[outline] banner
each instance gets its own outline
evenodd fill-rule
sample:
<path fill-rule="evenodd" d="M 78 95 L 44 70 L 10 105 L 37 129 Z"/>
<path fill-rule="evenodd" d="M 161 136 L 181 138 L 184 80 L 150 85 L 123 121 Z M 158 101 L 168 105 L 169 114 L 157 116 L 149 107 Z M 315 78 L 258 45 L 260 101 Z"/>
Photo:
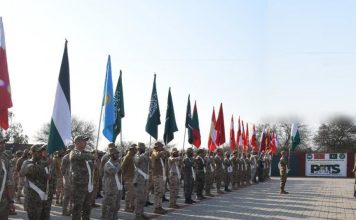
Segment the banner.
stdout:
<path fill-rule="evenodd" d="M 346 177 L 347 175 L 347 157 L 346 153 L 310 153 L 305 155 L 306 157 L 305 175 L 308 176 L 331 177 Z"/>

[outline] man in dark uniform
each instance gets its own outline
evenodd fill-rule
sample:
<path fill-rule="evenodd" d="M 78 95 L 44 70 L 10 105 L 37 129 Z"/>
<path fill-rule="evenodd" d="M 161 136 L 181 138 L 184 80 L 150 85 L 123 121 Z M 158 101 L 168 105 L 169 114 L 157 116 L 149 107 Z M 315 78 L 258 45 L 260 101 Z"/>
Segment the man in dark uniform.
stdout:
<path fill-rule="evenodd" d="M 287 194 L 289 193 L 285 191 L 285 186 L 287 179 L 287 168 L 288 170 L 287 163 L 286 152 L 284 151 L 281 152 L 282 157 L 281 157 L 279 162 L 280 178 L 280 194 Z"/>
<path fill-rule="evenodd" d="M 195 174 L 194 167 L 194 163 L 193 152 L 192 148 L 188 148 L 186 152 L 186 156 L 183 161 L 184 169 L 184 188 L 185 202 L 186 204 L 190 204 L 195 203 L 195 201 L 191 199 L 192 194 L 194 185 Z"/>
<path fill-rule="evenodd" d="M 206 169 L 204 157 L 204 151 L 203 149 L 199 149 L 197 152 L 197 156 L 195 160 L 196 174 L 196 183 L 197 199 L 200 200 L 205 199 L 207 198 L 203 196 L 203 192 L 205 183 L 205 177 Z"/>

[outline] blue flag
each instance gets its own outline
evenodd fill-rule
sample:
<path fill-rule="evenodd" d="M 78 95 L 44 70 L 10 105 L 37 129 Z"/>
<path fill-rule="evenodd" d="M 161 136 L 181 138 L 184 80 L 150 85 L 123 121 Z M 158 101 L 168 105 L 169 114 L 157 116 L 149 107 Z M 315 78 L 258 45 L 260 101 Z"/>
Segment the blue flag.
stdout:
<path fill-rule="evenodd" d="M 112 78 L 111 61 L 110 56 L 109 54 L 107 65 L 106 75 L 104 88 L 104 92 L 102 104 L 102 108 L 104 105 L 104 114 L 103 119 L 104 117 L 103 126 L 103 134 L 108 140 L 112 142 L 114 138 L 114 134 L 113 136 L 114 131 L 115 117 L 114 106 L 113 85 Z"/>

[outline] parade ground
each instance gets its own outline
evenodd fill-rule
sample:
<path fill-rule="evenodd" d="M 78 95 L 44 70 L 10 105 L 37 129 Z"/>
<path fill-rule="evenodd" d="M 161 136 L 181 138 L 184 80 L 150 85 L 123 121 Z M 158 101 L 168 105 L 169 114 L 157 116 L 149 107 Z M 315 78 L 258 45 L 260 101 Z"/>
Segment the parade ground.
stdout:
<path fill-rule="evenodd" d="M 204 219 L 209 220 L 258 219 L 356 219 L 356 198 L 353 197 L 353 191 L 354 179 L 334 178 L 288 178 L 286 189 L 290 194 L 284 195 L 279 195 L 279 178 L 273 178 L 267 182 L 257 184 L 242 188 L 238 190 L 201 201 L 191 205 L 183 205 L 183 197 L 181 188 L 178 204 L 184 206 L 180 209 L 169 209 L 169 213 L 164 216 L 154 215 L 152 206 L 144 209 L 148 215 L 155 219 L 168 219 L 173 220 L 177 219 L 192 220 Z M 72 218 L 62 216 L 60 207 L 52 206 L 51 219 L 55 220 L 60 219 L 66 220 Z M 16 204 L 18 215 L 8 218 L 12 220 L 27 219 L 26 213 L 22 210 L 22 205 Z M 124 207 L 124 201 L 122 201 L 119 215 L 120 219 L 134 219 L 134 214 L 121 211 Z M 101 213 L 101 208 L 94 208 L 92 211 L 92 219 L 100 219 Z M 162 203 L 167 209 L 168 202 Z M 97 204 L 101 204 L 101 200 L 97 199 Z M 169 192 L 165 193 L 168 197 Z"/>

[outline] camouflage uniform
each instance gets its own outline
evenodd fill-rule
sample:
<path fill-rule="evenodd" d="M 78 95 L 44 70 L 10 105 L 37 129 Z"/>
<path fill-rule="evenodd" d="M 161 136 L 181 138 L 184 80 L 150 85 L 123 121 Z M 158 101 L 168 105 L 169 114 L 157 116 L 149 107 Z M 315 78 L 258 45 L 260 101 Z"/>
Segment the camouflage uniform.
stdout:
<path fill-rule="evenodd" d="M 19 203 L 21 203 L 20 197 L 22 194 L 22 190 L 24 186 L 24 176 L 20 175 L 19 175 L 19 179 L 18 184 L 16 196 Z M 19 174 L 20 172 L 20 171 L 24 161 L 28 159 L 27 157 L 27 153 L 24 152 L 22 156 L 17 160 L 16 165 L 16 170 Z"/>
<path fill-rule="evenodd" d="M 16 157 L 12 158 L 10 162 L 10 168 L 13 176 L 12 177 L 14 187 L 15 191 L 17 191 L 17 187 L 19 179 L 19 174 L 16 168 L 16 164 L 17 160 L 21 157 L 17 156 L 19 154 L 16 154 Z"/>
<path fill-rule="evenodd" d="M 11 176 L 10 177 L 11 173 L 9 168 L 10 166 L 10 164 L 8 160 L 4 158 L 1 158 L 0 161 L 0 189 L 3 183 L 4 185 L 4 189 L 2 193 L 2 195 L 0 195 L 0 219 L 8 219 L 9 210 L 8 208 L 9 204 L 9 200 L 13 202 L 11 197 L 10 199 L 9 197 L 8 188 L 13 186 L 13 182 Z M 6 176 L 5 174 L 6 171 Z"/>
<path fill-rule="evenodd" d="M 68 214 L 72 211 L 71 186 L 71 177 L 70 166 L 69 153 L 62 158 L 61 169 L 61 173 L 63 177 L 64 189 L 63 205 L 62 214 L 65 215 L 70 215 Z M 68 208 L 69 205 L 69 210 Z"/>
<path fill-rule="evenodd" d="M 204 198 L 203 193 L 205 183 L 205 179 L 206 169 L 205 161 L 202 156 L 198 155 L 195 159 L 196 175 L 196 183 L 197 199 L 202 199 Z M 198 152 L 199 154 L 200 152 L 201 148 Z"/>
<path fill-rule="evenodd" d="M 44 168 L 46 172 L 46 173 L 49 177 L 49 179 L 47 182 L 47 188 L 48 186 L 47 193 L 47 199 L 45 202 L 43 211 L 43 215 L 41 219 L 42 220 L 49 220 L 50 218 L 50 214 L 52 203 L 53 196 L 56 190 L 56 181 L 57 177 L 56 174 L 53 169 L 53 165 L 48 165 L 48 159 L 46 158 L 42 158 L 41 160 L 41 164 Z"/>
<path fill-rule="evenodd" d="M 233 171 L 232 169 L 232 165 L 228 154 L 226 154 L 223 162 L 224 164 L 225 169 L 224 170 L 224 181 L 225 191 L 228 192 L 230 191 L 229 187 L 231 180 L 232 171 Z"/>
<path fill-rule="evenodd" d="M 248 157 L 245 159 L 247 168 L 246 173 L 246 181 L 249 186 L 251 184 L 250 180 L 251 182 L 251 159 L 250 161 L 249 157 Z"/>
<path fill-rule="evenodd" d="M 137 152 L 139 153 L 135 156 L 134 160 L 135 168 L 134 181 L 133 179 L 134 184 L 135 194 L 136 199 L 135 204 L 135 214 L 136 218 L 140 217 L 145 218 L 144 213 L 144 206 L 146 205 L 147 195 L 148 173 L 149 153 L 148 151 L 144 153 Z"/>
<path fill-rule="evenodd" d="M 179 164 L 181 163 L 181 159 L 178 155 L 178 157 L 174 157 L 173 155 L 171 156 L 170 156 L 168 160 L 169 178 L 170 198 L 169 204 L 170 208 L 176 208 L 177 206 L 176 202 L 179 191 L 180 185 L 180 181 L 181 175 L 180 168 Z"/>
<path fill-rule="evenodd" d="M 238 175 L 239 164 L 238 164 L 239 162 L 237 157 L 237 153 L 234 153 L 232 157 L 231 158 L 231 162 L 233 170 L 232 177 L 232 189 L 235 190 L 237 189 L 239 184 L 238 185 L 239 180 Z"/>
<path fill-rule="evenodd" d="M 195 177 L 196 179 L 194 168 L 194 158 L 187 156 L 186 156 L 183 161 L 184 169 L 184 190 L 185 200 L 192 201 L 191 197 L 193 192 Z"/>
<path fill-rule="evenodd" d="M 121 169 L 119 161 L 114 161 L 110 159 L 109 159 L 105 165 L 104 168 L 103 185 L 104 195 L 102 209 L 102 219 L 109 220 L 114 220 L 118 219 L 118 212 L 120 208 L 121 195 L 122 191 L 122 186 L 120 181 L 119 173 Z M 119 181 L 119 183 L 116 182 L 116 177 Z"/>
<path fill-rule="evenodd" d="M 54 167 L 54 170 L 56 178 L 56 205 L 62 204 L 63 200 L 63 191 L 64 193 L 63 184 L 63 177 L 61 172 L 61 168 L 62 158 L 60 155 L 56 155 L 55 154 L 53 163 Z"/>
<path fill-rule="evenodd" d="M 76 193 L 73 193 L 73 203 L 72 220 L 89 220 L 90 216 L 92 202 L 93 182 L 93 160 L 92 156 L 90 152 L 81 151 L 76 148 L 74 148 L 70 153 L 69 157 L 71 166 L 71 180 L 72 186 L 71 191 Z M 87 165 L 90 169 L 90 174 L 89 171 Z"/>
<path fill-rule="evenodd" d="M 47 174 L 45 168 L 40 160 L 30 159 L 23 163 L 23 165 L 21 169 L 20 174 L 26 177 L 26 182 L 24 191 L 25 193 L 25 201 L 26 209 L 28 216 L 29 220 L 38 220 L 47 219 L 45 210 L 47 205 L 47 197 L 40 197 L 40 194 L 37 192 L 46 193 L 47 191 Z M 33 189 L 38 188 L 37 191 Z"/>
<path fill-rule="evenodd" d="M 282 193 L 286 193 L 285 189 L 285 185 L 287 180 L 287 161 L 285 157 L 283 156 L 282 156 L 279 162 L 280 178 L 280 192 Z"/>
<path fill-rule="evenodd" d="M 222 193 L 221 189 L 220 191 L 221 185 L 221 181 L 222 183 L 225 168 L 223 164 L 223 160 L 220 155 L 216 155 L 214 159 L 215 165 L 215 171 L 216 185 L 217 191 L 218 193 Z"/>
<path fill-rule="evenodd" d="M 125 209 L 125 211 L 132 212 L 134 211 L 135 191 L 134 190 L 133 181 L 135 168 L 134 170 L 134 160 L 135 152 L 131 150 L 130 150 L 124 158 L 122 164 L 122 171 L 125 188 L 127 192 L 125 199 L 126 204 Z"/>
<path fill-rule="evenodd" d="M 95 201 L 97 197 L 99 191 L 100 183 L 100 176 L 99 172 L 100 164 L 100 160 L 97 158 L 93 160 L 97 161 L 94 163 L 93 172 L 93 186 L 92 199 L 92 203 L 95 207 Z"/>
<path fill-rule="evenodd" d="M 214 169 L 213 158 L 212 158 L 208 155 L 204 157 L 206 166 L 205 184 L 205 195 L 208 196 L 214 196 L 211 194 L 211 190 L 213 183 L 214 173 Z"/>
<path fill-rule="evenodd" d="M 162 199 L 164 191 L 164 184 L 166 180 L 166 173 L 163 160 L 163 156 L 164 152 L 157 149 L 159 145 L 155 145 L 155 147 L 153 151 L 151 156 L 152 164 L 152 172 L 154 188 L 154 202 L 155 212 L 159 212 L 164 213 L 164 211 L 162 207 Z"/>

